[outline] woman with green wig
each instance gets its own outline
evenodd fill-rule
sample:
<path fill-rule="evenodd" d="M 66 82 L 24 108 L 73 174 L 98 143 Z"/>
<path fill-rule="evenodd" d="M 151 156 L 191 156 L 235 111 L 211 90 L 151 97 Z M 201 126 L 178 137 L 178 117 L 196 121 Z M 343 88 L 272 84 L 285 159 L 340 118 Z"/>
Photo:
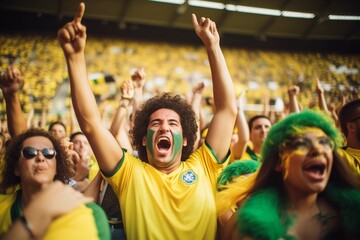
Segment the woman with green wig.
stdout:
<path fill-rule="evenodd" d="M 269 132 L 262 149 L 262 164 L 258 171 L 247 178 L 240 178 L 223 186 L 217 196 L 217 204 L 219 219 L 224 215 L 228 215 L 234 205 L 238 207 L 236 211 L 226 222 L 221 222 L 221 239 L 360 239 L 360 180 L 354 176 L 345 161 L 336 154 L 336 149 L 341 143 L 341 136 L 332 119 L 323 113 L 307 110 L 300 113 L 294 113 L 273 126 Z"/>

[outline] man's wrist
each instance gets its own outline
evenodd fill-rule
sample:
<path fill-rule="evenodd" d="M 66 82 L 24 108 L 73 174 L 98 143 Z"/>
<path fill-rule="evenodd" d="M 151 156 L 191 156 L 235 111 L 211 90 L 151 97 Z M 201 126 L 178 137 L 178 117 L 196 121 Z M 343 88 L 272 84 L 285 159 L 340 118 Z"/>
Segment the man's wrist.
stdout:
<path fill-rule="evenodd" d="M 127 108 L 128 106 L 128 104 L 123 103 L 125 102 L 120 102 L 119 105 L 120 108 Z"/>
<path fill-rule="evenodd" d="M 119 107 L 126 108 L 127 108 L 130 103 L 132 100 L 132 98 L 126 97 L 121 97 L 121 100 L 119 102 Z"/>
<path fill-rule="evenodd" d="M 133 99 L 132 97 L 125 96 L 121 96 L 121 99 L 124 100 L 129 100 L 129 101 Z"/>

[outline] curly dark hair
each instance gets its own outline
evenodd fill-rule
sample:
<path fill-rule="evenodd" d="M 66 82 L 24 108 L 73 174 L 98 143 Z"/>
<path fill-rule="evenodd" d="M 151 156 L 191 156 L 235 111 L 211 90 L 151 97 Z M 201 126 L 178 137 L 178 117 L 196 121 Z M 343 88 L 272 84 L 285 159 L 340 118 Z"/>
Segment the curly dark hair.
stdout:
<path fill-rule="evenodd" d="M 23 142 L 27 139 L 33 137 L 40 136 L 48 138 L 51 141 L 56 152 L 56 163 L 57 173 L 54 178 L 54 180 L 58 180 L 64 183 L 68 182 L 71 176 L 70 170 L 66 160 L 67 156 L 64 147 L 60 143 L 60 142 L 53 137 L 46 131 L 42 129 L 36 128 L 31 128 L 18 136 L 10 140 L 9 144 L 6 148 L 5 156 L 4 157 L 5 161 L 5 165 L 3 173 L 3 181 L 0 186 L 5 189 L 19 185 L 21 181 L 20 177 L 15 175 L 15 169 L 18 164 L 20 158 L 21 150 L 23 146 Z"/>
<path fill-rule="evenodd" d="M 144 103 L 141 108 L 136 111 L 135 116 L 134 122 L 134 126 L 131 132 L 133 139 L 133 143 L 134 149 L 138 150 L 139 158 L 144 162 L 148 162 L 146 147 L 142 145 L 142 140 L 147 134 L 147 128 L 149 124 L 151 114 L 160 109 L 170 109 L 178 113 L 183 131 L 183 138 L 187 140 L 187 146 L 183 147 L 182 152 L 181 161 L 186 161 L 190 155 L 193 151 L 193 146 L 196 139 L 196 133 L 198 128 L 195 114 L 192 108 L 192 106 L 187 103 L 185 99 L 178 95 L 172 95 L 169 93 L 163 93 L 163 94 L 155 96 Z"/>

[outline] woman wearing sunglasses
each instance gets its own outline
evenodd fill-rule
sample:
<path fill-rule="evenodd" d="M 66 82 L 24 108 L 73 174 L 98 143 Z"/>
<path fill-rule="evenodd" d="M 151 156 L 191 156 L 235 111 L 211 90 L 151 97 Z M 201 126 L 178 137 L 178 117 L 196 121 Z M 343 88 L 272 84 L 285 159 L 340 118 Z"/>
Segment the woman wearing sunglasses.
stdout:
<path fill-rule="evenodd" d="M 11 188 L 16 189 L 12 194 L 4 195 L 0 195 L 0 236 L 4 234 L 3 238 L 12 239 L 8 236 L 25 239 L 110 239 L 110 233 L 105 214 L 101 208 L 94 203 L 84 203 L 89 201 L 83 195 L 67 186 L 56 186 L 59 182 L 67 183 L 71 177 L 71 173 L 66 160 L 67 158 L 65 150 L 56 139 L 49 135 L 46 131 L 39 129 L 30 129 L 12 139 L 6 150 L 5 157 L 6 164 L 4 171 L 4 179 L 1 186 L 5 189 Z M 52 191 L 53 195 L 48 193 L 55 188 L 59 191 Z M 40 201 L 46 204 L 38 205 Z M 50 201 L 46 202 L 46 196 Z M 22 230 L 15 231 L 14 228 Z M 67 198 L 63 197 L 66 193 Z M 54 181 L 57 182 L 54 187 Z M 44 192 L 48 192 L 47 196 Z M 69 199 L 72 200 L 69 204 Z"/>
<path fill-rule="evenodd" d="M 217 206 L 220 219 L 224 216 L 229 216 L 232 206 L 237 206 L 237 211 L 226 221 L 222 221 L 220 225 L 223 239 L 360 239 L 360 189 L 359 180 L 355 178 L 344 159 L 339 158 L 336 153 L 336 149 L 341 142 L 340 134 L 333 121 L 329 116 L 308 110 L 297 114 L 293 114 L 274 125 L 269 132 L 262 148 L 262 164 L 258 172 L 248 178 L 230 183 L 217 196 Z"/>

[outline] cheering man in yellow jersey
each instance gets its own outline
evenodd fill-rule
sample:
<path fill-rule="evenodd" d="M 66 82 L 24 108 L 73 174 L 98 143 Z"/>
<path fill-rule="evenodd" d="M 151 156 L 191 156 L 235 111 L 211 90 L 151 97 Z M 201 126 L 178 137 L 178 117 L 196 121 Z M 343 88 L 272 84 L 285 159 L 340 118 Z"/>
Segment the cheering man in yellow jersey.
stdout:
<path fill-rule="evenodd" d="M 81 129 L 88 139 L 96 157 L 103 175 L 113 188 L 119 199 L 124 222 L 125 231 L 128 239 L 214 239 L 216 231 L 216 214 L 214 196 L 216 189 L 216 180 L 219 173 L 226 165 L 230 154 L 229 149 L 236 116 L 235 96 L 232 83 L 220 45 L 219 35 L 215 23 L 208 18 L 201 17 L 199 23 L 194 13 L 191 18 L 196 33 L 205 45 L 211 69 L 214 99 L 216 106 L 216 111 L 211 122 L 205 143 L 193 153 L 193 148 L 197 128 L 195 116 L 190 105 L 185 102 L 180 96 L 173 96 L 167 93 L 148 100 L 135 115 L 134 126 L 132 130 L 134 148 L 139 152 L 139 158 L 135 158 L 124 151 L 114 137 L 102 123 L 99 112 L 96 107 L 96 102 L 87 79 L 87 73 L 85 59 L 86 28 L 81 22 L 85 9 L 85 4 L 81 3 L 73 21 L 68 23 L 58 31 L 58 38 L 66 59 L 71 87 L 71 94 L 75 112 Z"/>

